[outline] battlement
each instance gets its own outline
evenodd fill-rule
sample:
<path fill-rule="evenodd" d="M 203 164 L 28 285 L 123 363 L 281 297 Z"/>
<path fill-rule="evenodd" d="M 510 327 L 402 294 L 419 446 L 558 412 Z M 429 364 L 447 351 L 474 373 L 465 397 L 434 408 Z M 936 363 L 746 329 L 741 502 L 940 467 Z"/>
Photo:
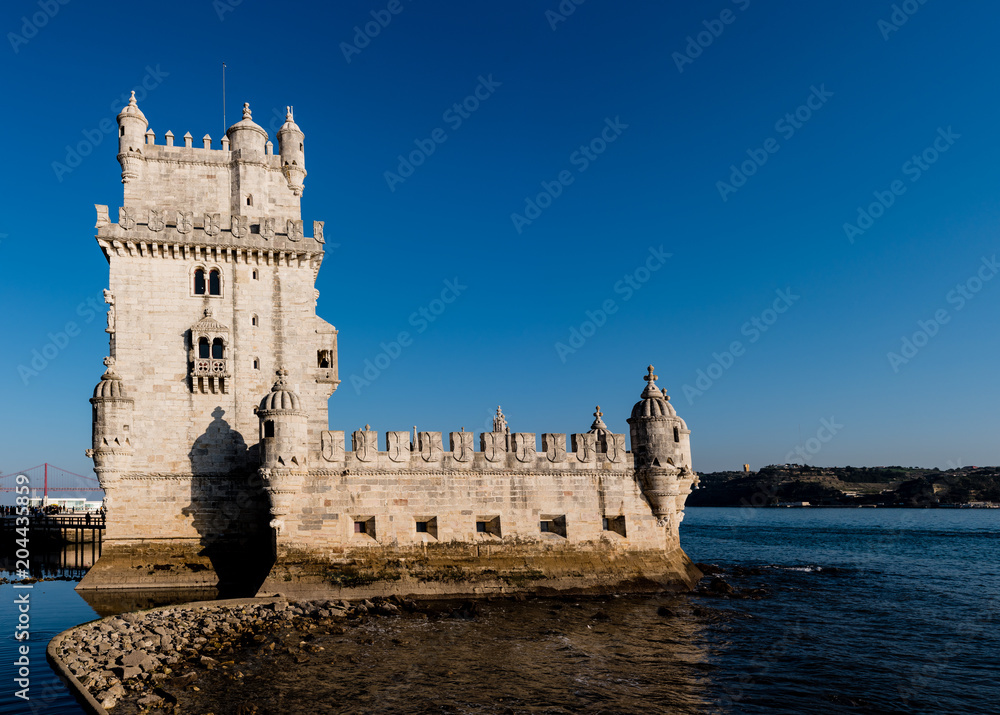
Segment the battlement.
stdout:
<path fill-rule="evenodd" d="M 256 215 L 231 215 L 218 212 L 198 213 L 168 208 L 148 208 L 118 207 L 118 222 L 111 223 L 108 206 L 95 204 L 97 239 L 108 259 L 113 255 L 134 255 L 202 260 L 208 252 L 221 253 L 224 260 L 231 254 L 238 256 L 250 253 L 267 262 L 309 261 L 318 270 L 324 251 L 324 221 L 313 221 L 313 236 L 305 236 L 303 221 Z"/>
<path fill-rule="evenodd" d="M 243 119 L 230 127 L 220 141 L 220 149 L 213 149 L 210 134 L 201 138 L 201 147 L 194 146 L 194 138 L 189 131 L 182 138 L 183 146 L 175 145 L 175 136 L 170 130 L 164 134 L 164 144 L 156 144 L 156 136 L 133 98 L 117 117 L 119 128 L 119 152 L 117 157 L 122 169 L 125 204 L 130 209 L 160 209 L 164 206 L 182 206 L 196 213 L 247 216 L 293 220 L 300 220 L 300 199 L 306 174 L 304 162 L 304 135 L 294 121 L 289 106 L 285 124 L 277 132 L 279 150 L 277 154 L 267 132 L 253 121 L 248 104 L 244 104 Z"/>
<path fill-rule="evenodd" d="M 449 432 L 449 450 L 444 449 L 441 432 L 425 431 L 417 432 L 415 441 L 410 431 L 386 431 L 384 441 L 386 451 L 378 451 L 378 433 L 367 428 L 352 432 L 351 450 L 345 450 L 345 431 L 325 431 L 321 433 L 321 456 L 320 469 L 348 470 L 352 472 L 375 471 L 484 471 L 553 472 L 605 471 L 626 472 L 633 468 L 632 454 L 625 450 L 625 434 L 576 433 L 571 435 L 568 451 L 566 433 L 543 433 L 539 452 L 536 433 L 479 432 L 479 452 L 475 448 L 475 432 Z"/>

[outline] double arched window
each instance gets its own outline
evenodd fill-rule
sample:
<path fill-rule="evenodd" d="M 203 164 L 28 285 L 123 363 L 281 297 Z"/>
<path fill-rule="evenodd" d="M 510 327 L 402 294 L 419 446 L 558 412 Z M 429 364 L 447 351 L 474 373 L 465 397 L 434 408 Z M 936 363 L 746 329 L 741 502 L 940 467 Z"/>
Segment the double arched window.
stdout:
<path fill-rule="evenodd" d="M 225 343 L 221 337 L 216 337 L 210 342 L 208 337 L 201 336 L 198 342 L 198 359 L 211 359 L 220 360 L 225 359 Z"/>
<path fill-rule="evenodd" d="M 221 296 L 221 271 L 217 268 L 213 268 L 208 271 L 206 277 L 206 268 L 199 267 L 195 270 L 194 275 L 193 291 L 194 295 L 205 295 L 206 293 L 211 296 Z"/>

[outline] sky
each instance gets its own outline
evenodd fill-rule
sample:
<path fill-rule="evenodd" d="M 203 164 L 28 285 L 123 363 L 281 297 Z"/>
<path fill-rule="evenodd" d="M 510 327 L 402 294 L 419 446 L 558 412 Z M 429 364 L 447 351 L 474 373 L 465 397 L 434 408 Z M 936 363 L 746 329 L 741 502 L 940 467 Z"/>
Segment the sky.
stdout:
<path fill-rule="evenodd" d="M 95 204 L 122 204 L 114 118 L 133 89 L 154 133 L 219 138 L 246 102 L 272 139 L 290 104 L 305 135 L 306 169 L 302 218 L 326 221 L 326 258 L 318 277 L 319 314 L 339 329 L 340 386 L 329 402 L 331 429 L 486 430 L 498 404 L 514 432 L 584 432 L 598 403 L 610 428 L 622 433 L 650 363 L 690 430 L 694 467 L 702 472 L 771 464 L 960 466 L 997 464 L 997 438 L 1000 185 L 998 4 L 985 2 L 807 3 L 722 0 L 701 3 L 582 0 L 488 3 L 383 0 L 319 3 L 207 0 L 158 3 L 8 0 L 0 11 L 4 133 L 8 138 L 0 232 L 6 409 L 0 411 L 0 474 L 46 462 L 89 475 L 90 396 L 108 350 L 102 295 L 109 268 L 94 238 Z"/>

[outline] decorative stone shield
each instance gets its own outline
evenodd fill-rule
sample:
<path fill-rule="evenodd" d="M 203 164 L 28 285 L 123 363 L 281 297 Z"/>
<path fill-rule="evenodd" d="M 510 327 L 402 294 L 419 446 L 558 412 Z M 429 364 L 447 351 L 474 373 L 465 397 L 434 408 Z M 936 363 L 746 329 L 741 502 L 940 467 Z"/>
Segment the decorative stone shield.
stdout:
<path fill-rule="evenodd" d="M 582 433 L 582 434 L 572 434 L 572 446 L 578 460 L 585 463 L 594 462 L 596 455 L 596 434 Z"/>
<path fill-rule="evenodd" d="M 410 433 L 407 431 L 390 431 L 386 433 L 387 451 L 390 460 L 397 462 L 409 461 L 411 453 L 410 446 Z"/>
<path fill-rule="evenodd" d="M 515 458 L 521 463 L 534 462 L 536 455 L 536 437 L 535 433 L 513 433 L 513 443 Z"/>
<path fill-rule="evenodd" d="M 422 459 L 426 462 L 436 462 L 441 460 L 443 454 L 442 439 L 442 434 L 439 432 L 420 432 L 418 435 L 420 452 Z"/>
<path fill-rule="evenodd" d="M 345 436 L 343 431 L 323 431 L 321 434 L 321 452 L 324 459 L 329 462 L 335 462 L 344 461 Z"/>
<path fill-rule="evenodd" d="M 455 461 L 464 463 L 472 461 L 474 453 L 473 438 L 475 433 L 462 431 L 463 432 L 450 432 L 450 447 Z"/>
<path fill-rule="evenodd" d="M 498 462 L 502 460 L 507 450 L 506 445 L 506 433 L 500 432 L 483 432 L 481 435 L 481 443 L 482 451 L 487 461 L 492 462 Z"/>

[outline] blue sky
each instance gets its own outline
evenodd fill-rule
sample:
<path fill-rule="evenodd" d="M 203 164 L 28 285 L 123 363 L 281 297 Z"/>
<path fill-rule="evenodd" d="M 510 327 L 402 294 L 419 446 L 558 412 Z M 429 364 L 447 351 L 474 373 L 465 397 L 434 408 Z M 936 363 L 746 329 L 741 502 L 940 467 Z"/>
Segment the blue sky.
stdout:
<path fill-rule="evenodd" d="M 621 432 L 651 362 L 691 430 L 695 468 L 706 471 L 785 461 L 798 447 L 813 464 L 996 465 L 1000 282 L 994 278 L 1000 220 L 997 5 L 984 3 L 810 3 L 717 0 L 709 3 L 399 2 L 273 3 L 225 0 L 152 4 L 10 0 L 0 13 L 8 168 L 0 179 L 6 208 L 0 217 L 5 387 L 0 474 L 46 461 L 89 474 L 90 396 L 107 351 L 102 298 L 108 267 L 94 239 L 94 203 L 119 206 L 122 194 L 114 135 L 105 132 L 132 88 L 160 143 L 165 132 L 219 138 L 224 127 L 220 63 L 227 62 L 226 120 L 234 123 L 245 100 L 271 136 L 287 103 L 307 136 L 304 220 L 326 220 L 327 256 L 319 277 L 319 313 L 339 328 L 341 386 L 330 401 L 331 428 L 482 430 L 498 403 L 515 431 L 585 432 L 598 402 L 610 427 Z M 378 358 L 385 349 L 405 330 L 410 338 L 397 357 Z M 436 305 L 448 281 L 459 284 L 456 300 Z M 412 173 L 399 164 L 416 152 Z"/>

